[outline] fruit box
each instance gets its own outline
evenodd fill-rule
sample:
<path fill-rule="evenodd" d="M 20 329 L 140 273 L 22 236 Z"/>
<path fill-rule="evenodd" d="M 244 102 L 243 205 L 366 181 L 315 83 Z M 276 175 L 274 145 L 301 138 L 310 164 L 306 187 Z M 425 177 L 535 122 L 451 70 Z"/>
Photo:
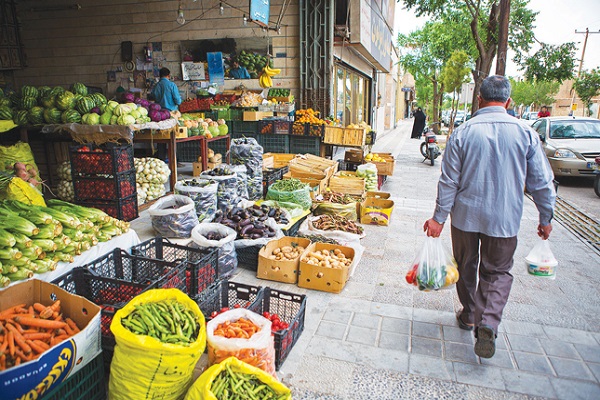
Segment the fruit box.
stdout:
<path fill-rule="evenodd" d="M 298 286 L 302 288 L 312 289 L 334 293 L 340 293 L 343 289 L 349 277 L 349 273 L 355 262 L 355 250 L 349 247 L 324 243 L 314 243 L 309 246 L 301 257 L 298 278 Z M 340 249 L 347 258 L 353 259 L 352 264 L 348 267 L 339 269 L 319 266 L 302 262 L 302 259 L 311 252 L 324 249 L 330 250 Z"/>
<path fill-rule="evenodd" d="M 283 260 L 279 261 L 268 258 L 276 248 L 280 248 L 286 246 L 300 246 L 305 249 L 311 244 L 310 239 L 285 236 L 279 239 L 270 241 L 259 251 L 258 262 L 257 278 L 287 283 L 291 283 L 295 284 L 297 280 L 300 256 L 294 260 Z"/>
<path fill-rule="evenodd" d="M 273 112 L 257 111 L 244 111 L 243 114 L 243 121 L 259 121 L 267 117 L 271 117 L 274 115 Z"/>
<path fill-rule="evenodd" d="M 379 162 L 369 161 L 377 166 L 378 175 L 393 175 L 394 171 L 395 160 L 391 153 L 376 153 L 387 162 Z"/>
<path fill-rule="evenodd" d="M 345 152 L 344 161 L 362 163 L 364 159 L 364 155 L 362 149 L 361 150 L 357 149 L 350 149 Z"/>
<path fill-rule="evenodd" d="M 394 204 L 393 200 L 384 199 L 373 197 L 368 197 L 361 203 L 360 220 L 361 224 L 368 224 L 384 226 L 389 225 L 389 221 L 393 210 Z"/>
<path fill-rule="evenodd" d="M 356 172 L 346 171 L 340 171 L 335 174 L 330 178 L 329 187 L 331 191 L 341 193 L 356 195 L 360 195 L 364 194 L 365 190 L 365 179 L 357 176 Z"/>
<path fill-rule="evenodd" d="M 367 191 L 366 193 L 366 197 L 369 197 L 383 199 L 389 199 L 391 195 L 390 193 L 377 191 Z"/>
<path fill-rule="evenodd" d="M 295 158 L 296 154 L 286 153 L 269 153 L 263 153 L 263 161 L 271 157 L 273 158 L 272 164 L 271 168 L 280 168 L 289 166 L 291 160 Z M 263 164 L 264 169 L 268 167 Z"/>
<path fill-rule="evenodd" d="M 49 306 L 56 300 L 60 300 L 63 314 L 73 319 L 81 330 L 80 332 L 43 353 L 36 359 L 0 372 L 0 385 L 2 389 L 2 398 L 6 399 L 29 398 L 37 398 L 57 387 L 70 376 L 75 374 L 101 353 L 100 338 L 100 307 L 82 297 L 68 293 L 57 286 L 37 279 L 31 279 L 0 291 L 0 310 L 5 310 L 10 307 L 20 304 L 32 305 L 35 301 Z"/>

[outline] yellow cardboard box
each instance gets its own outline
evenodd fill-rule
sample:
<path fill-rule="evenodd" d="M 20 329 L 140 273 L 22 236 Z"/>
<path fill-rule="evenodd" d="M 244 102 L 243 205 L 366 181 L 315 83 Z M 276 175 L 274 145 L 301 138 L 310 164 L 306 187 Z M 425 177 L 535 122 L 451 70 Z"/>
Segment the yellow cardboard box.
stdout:
<path fill-rule="evenodd" d="M 363 224 L 369 224 L 385 226 L 389 225 L 389 221 L 393 210 L 394 204 L 392 200 L 376 198 L 377 197 L 368 197 L 361 203 L 360 222 Z"/>

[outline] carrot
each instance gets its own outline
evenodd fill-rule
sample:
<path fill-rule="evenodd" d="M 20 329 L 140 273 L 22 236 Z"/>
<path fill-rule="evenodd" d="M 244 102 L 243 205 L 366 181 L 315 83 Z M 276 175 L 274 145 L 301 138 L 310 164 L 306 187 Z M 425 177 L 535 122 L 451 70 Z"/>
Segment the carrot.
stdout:
<path fill-rule="evenodd" d="M 26 354 L 19 349 L 16 348 L 15 351 L 16 356 L 22 360 L 27 361 L 31 360 L 31 356 L 30 354 Z"/>
<path fill-rule="evenodd" d="M 34 309 L 40 314 L 48 307 L 38 302 L 37 302 L 33 304 Z"/>
<path fill-rule="evenodd" d="M 13 314 L 8 314 L 1 316 L 0 315 L 0 320 L 10 320 L 16 318 L 14 317 L 23 316 L 31 316 L 31 314 L 27 313 L 11 313 Z"/>
<path fill-rule="evenodd" d="M 50 345 L 45 342 L 44 342 L 40 340 L 33 340 L 34 343 L 39 346 L 45 348 L 43 349 L 48 350 L 50 347 Z"/>
<path fill-rule="evenodd" d="M 46 320 L 38 318 L 26 317 L 19 316 L 14 318 L 15 322 L 23 325 L 32 326 L 43 328 L 48 328 L 59 329 L 64 328 L 67 324 L 63 322 L 58 321 Z"/>
<path fill-rule="evenodd" d="M 3 340 L 2 345 L 0 345 L 0 354 L 3 354 L 7 350 L 9 343 L 9 341 L 7 337 L 5 337 L 9 335 L 7 334 L 2 336 Z"/>
<path fill-rule="evenodd" d="M 14 306 L 7 309 L 1 312 L 0 313 L 0 317 L 1 317 L 7 314 L 11 314 L 18 313 L 18 311 L 16 310 L 22 309 L 27 304 L 21 304 Z"/>
<path fill-rule="evenodd" d="M 7 339 L 9 351 L 10 356 L 14 356 L 15 352 L 14 333 L 11 331 L 9 331 L 7 335 Z"/>
<path fill-rule="evenodd" d="M 17 329 L 12 327 L 12 325 L 8 325 L 10 332 L 14 334 L 14 341 L 16 345 L 22 349 L 25 354 L 27 354 L 31 353 L 31 348 L 26 342 L 22 335 L 16 330 Z M 17 349 L 15 345 L 15 354 Z"/>
<path fill-rule="evenodd" d="M 53 312 L 60 312 L 60 300 L 56 300 L 49 308 L 51 308 Z"/>
<path fill-rule="evenodd" d="M 39 354 L 43 353 L 46 349 L 38 345 L 38 344 L 31 340 L 27 340 L 26 343 L 30 346 L 33 351 Z"/>
<path fill-rule="evenodd" d="M 67 324 L 66 324 L 64 328 L 64 329 L 69 336 L 73 336 L 75 333 L 73 329 Z"/>
<path fill-rule="evenodd" d="M 76 333 L 80 332 L 80 330 L 76 324 L 72 319 L 67 317 L 65 321 L 71 328 Z"/>
<path fill-rule="evenodd" d="M 37 332 L 35 333 L 24 333 L 23 336 L 25 339 L 34 340 L 41 340 L 48 339 L 52 338 L 50 333 L 42 332 Z"/>
<path fill-rule="evenodd" d="M 4 354 L 3 353 L 0 357 L 0 371 L 2 371 L 6 369 L 6 355 Z"/>

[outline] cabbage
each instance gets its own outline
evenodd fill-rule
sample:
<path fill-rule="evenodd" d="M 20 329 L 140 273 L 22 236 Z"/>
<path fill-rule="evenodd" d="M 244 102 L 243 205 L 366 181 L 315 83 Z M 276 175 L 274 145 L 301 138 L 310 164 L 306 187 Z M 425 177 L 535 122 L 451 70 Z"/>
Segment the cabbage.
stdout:
<path fill-rule="evenodd" d="M 171 116 L 170 111 L 166 109 L 163 109 L 159 112 L 161 112 L 162 120 L 166 120 L 170 118 L 171 118 Z"/>
<path fill-rule="evenodd" d="M 130 115 L 137 119 L 138 118 L 142 116 L 140 112 L 136 109 L 137 110 L 132 110 L 130 114 L 128 115 Z"/>
<path fill-rule="evenodd" d="M 140 107 L 136 110 L 140 113 L 141 116 L 147 116 L 148 114 L 148 109 L 144 107 Z"/>
<path fill-rule="evenodd" d="M 82 122 L 87 125 L 95 125 L 100 123 L 100 116 L 96 113 L 88 113 L 83 115 L 82 118 Z"/>
<path fill-rule="evenodd" d="M 127 103 L 133 103 L 135 99 L 135 95 L 133 93 L 129 92 L 126 92 L 122 94 L 122 100 Z"/>
<path fill-rule="evenodd" d="M 113 116 L 112 112 L 108 111 L 105 111 L 100 117 L 100 124 L 102 124 L 106 125 L 111 124 L 111 117 Z"/>
<path fill-rule="evenodd" d="M 118 102 L 110 100 L 107 104 L 108 110 L 113 111 L 119 104 Z"/>
<path fill-rule="evenodd" d="M 116 115 L 112 115 L 110 119 L 110 124 L 113 125 L 117 124 L 118 117 Z"/>
<path fill-rule="evenodd" d="M 150 112 L 151 111 L 155 110 L 158 111 L 162 108 L 160 104 L 156 103 L 150 103 L 148 108 L 149 108 Z"/>
<path fill-rule="evenodd" d="M 131 110 L 136 110 L 138 107 L 138 105 L 134 103 L 129 102 L 125 104 L 131 108 Z"/>
<path fill-rule="evenodd" d="M 114 111 L 113 111 L 116 116 L 121 116 L 129 114 L 132 110 L 128 105 L 123 104 L 119 104 L 119 105 L 115 107 Z"/>
<path fill-rule="evenodd" d="M 162 119 L 161 114 L 159 110 L 151 110 L 148 115 L 151 119 L 152 121 L 156 122 L 160 122 Z"/>
<path fill-rule="evenodd" d="M 141 106 L 146 108 L 148 107 L 150 103 L 149 101 L 145 99 L 141 99 L 141 102 L 138 104 L 141 105 Z"/>
<path fill-rule="evenodd" d="M 220 136 L 223 136 L 227 135 L 228 131 L 228 126 L 226 124 L 222 124 L 218 126 L 218 131 L 219 129 Z"/>
<path fill-rule="evenodd" d="M 136 123 L 135 118 L 130 115 L 122 115 L 118 117 L 117 122 L 118 125 L 131 125 Z"/>
<path fill-rule="evenodd" d="M 220 131 L 219 131 L 218 127 L 213 125 L 208 127 L 208 131 L 210 132 L 213 137 L 218 136 L 220 135 Z"/>

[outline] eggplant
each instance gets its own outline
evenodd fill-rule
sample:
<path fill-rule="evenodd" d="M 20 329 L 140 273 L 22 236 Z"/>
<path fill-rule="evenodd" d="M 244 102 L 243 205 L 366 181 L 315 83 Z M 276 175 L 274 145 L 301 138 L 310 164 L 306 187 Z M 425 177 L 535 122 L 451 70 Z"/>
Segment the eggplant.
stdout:
<path fill-rule="evenodd" d="M 261 235 L 262 238 L 264 234 L 264 230 L 262 229 L 254 228 L 249 230 L 249 233 L 253 234 L 257 234 Z"/>
<path fill-rule="evenodd" d="M 235 215 L 239 213 L 239 212 L 243 210 L 239 207 L 233 207 L 230 212 L 231 215 Z"/>
<path fill-rule="evenodd" d="M 231 220 L 235 222 L 239 222 L 241 221 L 241 217 L 238 215 L 233 215 L 231 218 Z"/>
<path fill-rule="evenodd" d="M 268 218 L 268 216 L 264 215 L 263 216 L 258 218 L 258 221 L 263 222 L 267 220 Z"/>
<path fill-rule="evenodd" d="M 266 237 L 273 237 L 275 236 L 275 232 L 271 231 L 267 231 L 266 233 Z"/>
<path fill-rule="evenodd" d="M 272 208 L 268 213 L 269 218 L 270 217 L 273 217 L 275 214 L 276 209 L 274 208 Z"/>
<path fill-rule="evenodd" d="M 253 225 L 249 224 L 243 226 L 241 230 L 240 231 L 240 235 L 245 235 L 245 234 L 250 232 L 250 230 L 254 228 Z"/>
<path fill-rule="evenodd" d="M 252 226 L 252 220 L 250 218 L 246 218 L 246 219 L 240 221 L 239 224 L 240 226 L 244 226 L 244 227 L 249 225 Z"/>
<path fill-rule="evenodd" d="M 252 234 L 251 237 L 251 239 L 258 239 L 264 237 L 260 234 Z"/>
<path fill-rule="evenodd" d="M 264 230 L 266 226 L 261 222 L 258 221 L 254 223 L 254 228 L 262 230 Z"/>

